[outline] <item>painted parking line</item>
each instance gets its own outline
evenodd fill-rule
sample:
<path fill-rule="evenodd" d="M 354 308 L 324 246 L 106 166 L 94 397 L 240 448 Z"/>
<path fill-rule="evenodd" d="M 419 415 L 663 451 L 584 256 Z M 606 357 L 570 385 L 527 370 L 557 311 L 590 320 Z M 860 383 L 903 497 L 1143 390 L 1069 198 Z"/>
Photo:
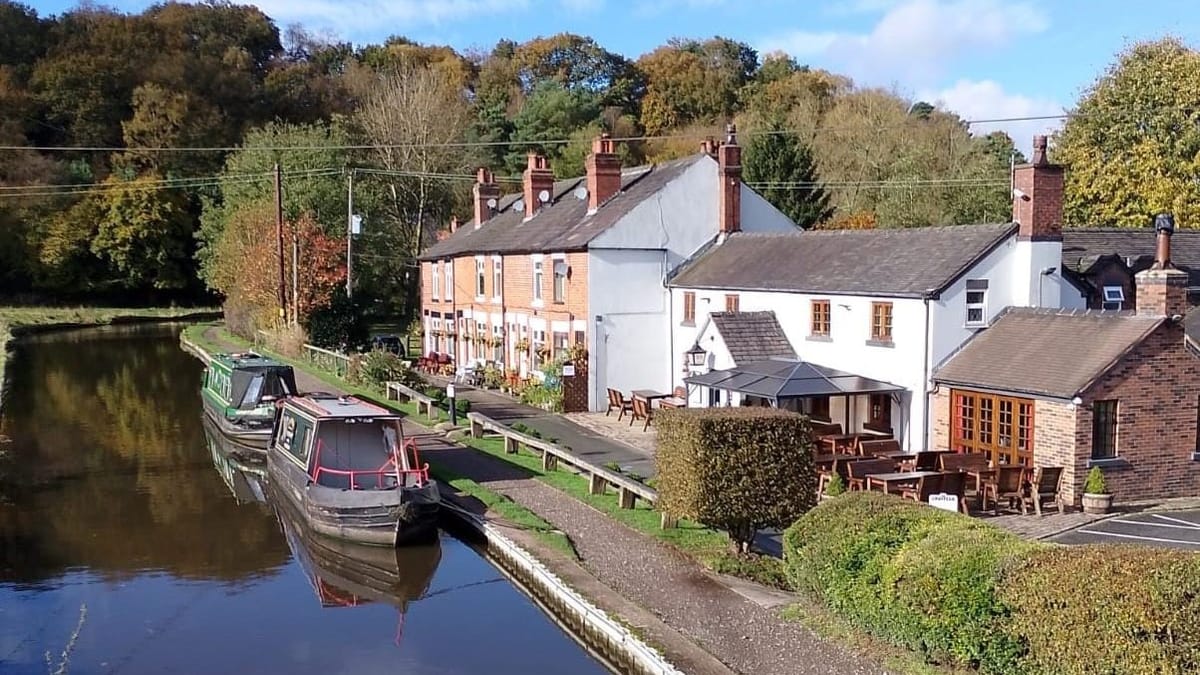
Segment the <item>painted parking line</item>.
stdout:
<path fill-rule="evenodd" d="M 1077 533 L 1145 541 L 1161 543 L 1169 543 L 1200 547 L 1200 542 L 1189 540 L 1176 539 L 1117 533 L 1100 530 L 1078 529 Z"/>
<path fill-rule="evenodd" d="M 1105 522 L 1160 528 L 1169 528 L 1182 529 L 1196 531 L 1200 531 L 1200 526 L 1189 524 L 1185 525 L 1162 523 L 1153 521 L 1118 519 L 1114 519 Z"/>
<path fill-rule="evenodd" d="M 1159 519 L 1181 524 L 1181 526 L 1185 526 L 1194 529 L 1200 530 L 1200 524 L 1191 521 L 1159 514 L 1150 514 L 1154 517 Z"/>

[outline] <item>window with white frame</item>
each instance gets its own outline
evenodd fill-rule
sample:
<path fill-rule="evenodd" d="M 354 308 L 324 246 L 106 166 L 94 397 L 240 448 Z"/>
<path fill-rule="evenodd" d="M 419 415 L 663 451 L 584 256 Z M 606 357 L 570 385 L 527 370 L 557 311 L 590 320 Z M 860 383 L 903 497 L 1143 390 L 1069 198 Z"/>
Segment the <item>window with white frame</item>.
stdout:
<path fill-rule="evenodd" d="M 971 327 L 985 326 L 987 318 L 986 307 L 988 284 L 988 279 L 972 279 L 966 281 L 966 310 L 965 325 Z"/>
<path fill-rule="evenodd" d="M 497 300 L 501 299 L 502 295 L 503 282 L 502 259 L 496 256 L 493 260 L 493 298 Z"/>
<path fill-rule="evenodd" d="M 504 328 L 500 325 L 493 325 L 493 347 L 492 351 L 493 355 L 493 360 L 498 364 L 503 363 L 505 359 L 504 348 Z"/>
<path fill-rule="evenodd" d="M 447 301 L 452 301 L 454 298 L 454 285 L 453 281 L 454 277 L 454 262 L 452 260 L 446 262 L 444 275 L 445 297 Z"/>
<path fill-rule="evenodd" d="M 1118 310 L 1122 309 L 1124 301 L 1124 294 L 1122 286 L 1103 286 L 1103 301 L 1102 308 L 1106 310 Z"/>
<path fill-rule="evenodd" d="M 568 346 L 568 333 L 564 332 L 554 332 L 552 336 L 553 342 L 553 359 L 565 359 Z"/>
<path fill-rule="evenodd" d="M 476 296 L 481 299 L 485 294 L 485 283 L 486 279 L 485 270 L 485 261 L 481 258 L 476 258 L 476 265 L 477 270 L 476 279 Z"/>
<path fill-rule="evenodd" d="M 543 263 L 540 259 L 533 262 L 533 300 L 541 303 L 543 294 Z"/>
<path fill-rule="evenodd" d="M 535 369 L 540 368 L 545 360 L 546 338 L 546 332 L 543 330 L 533 330 L 532 333 L 531 345 L 533 354 L 532 363 Z"/>
<path fill-rule="evenodd" d="M 441 338 L 440 333 L 442 329 L 442 320 L 434 317 L 431 321 L 431 330 L 432 334 L 431 347 L 431 351 L 438 352 L 441 348 Z"/>
<path fill-rule="evenodd" d="M 441 274 L 442 262 L 440 261 L 431 264 L 432 271 L 431 292 L 431 296 L 433 300 L 440 300 L 441 294 Z"/>
<path fill-rule="evenodd" d="M 567 276 L 568 268 L 565 260 L 555 260 L 553 264 L 553 301 L 556 303 L 564 303 L 566 299 Z"/>

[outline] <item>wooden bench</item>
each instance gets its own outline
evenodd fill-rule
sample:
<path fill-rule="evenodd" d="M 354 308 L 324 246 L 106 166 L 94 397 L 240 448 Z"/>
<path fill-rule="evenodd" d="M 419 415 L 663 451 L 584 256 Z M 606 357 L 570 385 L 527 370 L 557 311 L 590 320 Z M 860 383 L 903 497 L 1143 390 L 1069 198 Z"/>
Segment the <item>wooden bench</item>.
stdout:
<path fill-rule="evenodd" d="M 643 431 L 647 431 L 652 419 L 653 411 L 648 400 L 638 397 L 634 397 L 632 403 L 632 413 L 630 425 L 631 427 L 635 421 L 640 419 L 644 420 Z"/>
<path fill-rule="evenodd" d="M 893 453 L 901 451 L 900 445 L 898 441 L 894 439 L 884 439 L 880 440 L 860 440 L 858 444 L 859 452 L 863 457 L 874 457 L 884 453 Z"/>
<path fill-rule="evenodd" d="M 633 403 L 622 395 L 620 391 L 612 388 L 607 388 L 608 400 L 608 407 L 605 414 L 607 416 L 615 409 L 619 410 L 618 422 L 623 416 L 627 412 L 633 415 Z"/>
<path fill-rule="evenodd" d="M 436 419 L 435 404 L 432 398 L 399 382 L 390 381 L 385 384 L 386 399 L 402 402 L 411 402 L 415 403 L 418 415 L 423 413 L 431 420 Z"/>

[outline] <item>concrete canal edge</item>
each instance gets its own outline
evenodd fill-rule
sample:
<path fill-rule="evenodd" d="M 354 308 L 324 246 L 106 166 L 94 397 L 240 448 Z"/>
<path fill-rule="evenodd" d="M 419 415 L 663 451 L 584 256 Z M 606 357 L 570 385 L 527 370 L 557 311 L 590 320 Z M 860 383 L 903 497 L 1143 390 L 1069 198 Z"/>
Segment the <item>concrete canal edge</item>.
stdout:
<path fill-rule="evenodd" d="M 588 648 L 622 672 L 640 675 L 683 675 L 664 656 L 573 589 L 534 556 L 500 532 L 497 526 L 454 503 L 452 498 L 443 497 L 446 504 L 445 512 L 484 540 L 486 555 Z M 213 357 L 207 350 L 181 335 L 180 342 L 183 349 L 206 363 Z M 456 492 L 450 486 L 442 484 L 443 496 Z"/>
<path fill-rule="evenodd" d="M 497 526 L 452 503 L 447 511 L 460 522 L 472 529 L 486 541 L 486 554 L 580 641 L 621 672 L 642 675 L 683 675 L 659 651 L 651 647 L 567 584 L 538 559 L 499 531 Z M 454 492 L 447 485 L 444 494 Z"/>

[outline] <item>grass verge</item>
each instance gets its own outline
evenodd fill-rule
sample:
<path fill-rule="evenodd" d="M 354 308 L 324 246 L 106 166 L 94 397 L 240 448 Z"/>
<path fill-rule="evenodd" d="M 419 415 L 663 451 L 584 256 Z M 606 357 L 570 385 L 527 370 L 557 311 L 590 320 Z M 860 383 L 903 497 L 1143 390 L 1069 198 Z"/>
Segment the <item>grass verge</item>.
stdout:
<path fill-rule="evenodd" d="M 531 531 L 544 543 L 573 559 L 577 558 L 575 550 L 567 536 L 535 513 L 506 497 L 490 490 L 471 479 L 453 472 L 430 461 L 431 473 L 439 480 L 448 484 L 458 491 L 478 500 L 491 510 L 513 525 Z M 413 422 L 424 425 L 425 420 L 418 417 L 415 404 L 390 401 L 377 391 L 348 383 L 333 375 L 315 368 L 309 363 L 271 352 L 271 356 L 287 363 L 341 390 L 401 411 Z M 184 328 L 183 334 L 185 338 L 211 352 L 224 351 L 224 347 L 208 340 L 204 332 L 214 324 L 198 324 Z M 251 343 L 229 333 L 222 328 L 220 334 L 222 339 L 240 348 L 251 348 Z M 441 411 L 436 411 L 439 420 L 446 416 Z M 259 352 L 270 352 L 260 348 Z"/>

